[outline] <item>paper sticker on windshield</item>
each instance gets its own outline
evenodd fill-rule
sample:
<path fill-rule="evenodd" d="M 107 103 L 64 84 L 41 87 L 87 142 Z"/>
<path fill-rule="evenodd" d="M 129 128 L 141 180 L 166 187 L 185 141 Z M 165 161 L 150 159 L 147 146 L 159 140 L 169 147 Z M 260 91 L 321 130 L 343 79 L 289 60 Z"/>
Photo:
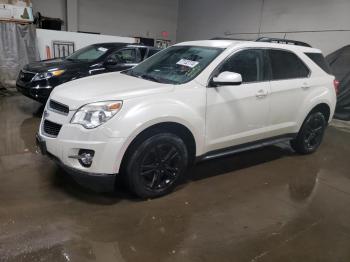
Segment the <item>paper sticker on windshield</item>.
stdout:
<path fill-rule="evenodd" d="M 193 61 L 185 59 L 183 59 L 179 60 L 176 64 L 186 66 L 192 68 L 193 68 L 200 63 L 197 61 Z"/>
<path fill-rule="evenodd" d="M 99 47 L 98 50 L 102 52 L 106 52 L 108 49 L 103 47 Z"/>

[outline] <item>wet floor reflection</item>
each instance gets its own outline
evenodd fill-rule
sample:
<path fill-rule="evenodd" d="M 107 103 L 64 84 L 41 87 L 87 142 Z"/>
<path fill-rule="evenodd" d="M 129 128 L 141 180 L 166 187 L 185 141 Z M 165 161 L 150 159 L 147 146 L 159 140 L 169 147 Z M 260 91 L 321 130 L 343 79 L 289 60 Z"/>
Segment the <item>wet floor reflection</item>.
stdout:
<path fill-rule="evenodd" d="M 122 189 L 114 194 L 96 194 L 77 186 L 60 168 L 55 168 L 55 174 L 51 181 L 54 185 L 54 189 L 65 193 L 69 199 L 75 200 L 67 206 L 80 209 L 67 213 L 65 204 L 56 206 L 54 212 L 59 215 L 50 222 L 59 223 L 64 213 L 69 222 L 63 223 L 61 230 L 67 230 L 68 236 L 67 240 L 53 246 L 53 250 L 46 253 L 40 248 L 37 253 L 30 252 L 31 258 L 45 257 L 46 261 L 54 258 L 58 261 L 70 261 L 66 258 L 88 261 L 112 261 L 117 258 L 121 261 L 164 261 L 172 257 L 175 261 L 185 261 L 190 257 L 202 257 L 195 251 L 204 249 L 213 253 L 211 259 L 219 256 L 214 249 L 219 249 L 221 253 L 231 253 L 235 246 L 259 237 L 262 233 L 273 231 L 277 234 L 285 225 L 298 218 L 304 207 L 295 208 L 292 204 L 285 203 L 288 199 L 299 203 L 308 200 L 314 189 L 319 169 L 315 166 L 296 165 L 294 176 L 281 177 L 272 183 L 267 176 L 256 185 L 253 181 L 259 177 L 259 173 L 241 174 L 239 172 L 267 162 L 254 159 L 249 166 L 249 154 L 245 154 L 199 165 L 191 170 L 196 179 L 195 183 L 186 183 L 173 195 L 150 201 L 139 201 Z M 260 150 L 261 155 L 273 155 L 283 150 L 277 146 Z M 226 180 L 217 184 L 207 181 L 212 178 Z M 230 170 L 229 166 L 236 162 L 244 163 L 240 168 L 235 165 Z M 192 191 L 188 187 L 201 183 Z M 222 166 L 226 166 L 222 172 L 217 172 Z M 53 231 L 49 233 L 57 236 L 57 232 Z M 286 149 L 287 156 L 292 154 Z M 200 173 L 206 170 L 201 178 Z M 236 183 L 246 183 L 241 186 Z M 234 186 L 234 191 L 229 189 Z M 209 191 L 206 187 L 212 187 Z"/>
<path fill-rule="evenodd" d="M 98 194 L 80 187 L 62 170 L 47 159 L 34 153 L 34 136 L 41 117 L 32 114 L 39 106 L 19 97 L 12 97 L 0 102 L 3 117 L 10 111 L 14 112 L 0 127 L 0 141 L 6 141 L 6 148 L 0 150 L 0 261 L 203 261 L 289 261 L 292 257 L 299 261 L 334 261 L 334 253 L 340 261 L 350 261 L 350 228 L 348 222 L 350 218 L 350 180 L 348 159 L 350 144 L 350 134 L 329 127 L 322 148 L 315 154 L 307 156 L 296 155 L 286 144 L 272 146 L 233 156 L 201 163 L 191 168 L 188 173 L 188 179 L 172 194 L 155 200 L 143 201 L 133 197 L 122 185 L 112 194 Z"/>

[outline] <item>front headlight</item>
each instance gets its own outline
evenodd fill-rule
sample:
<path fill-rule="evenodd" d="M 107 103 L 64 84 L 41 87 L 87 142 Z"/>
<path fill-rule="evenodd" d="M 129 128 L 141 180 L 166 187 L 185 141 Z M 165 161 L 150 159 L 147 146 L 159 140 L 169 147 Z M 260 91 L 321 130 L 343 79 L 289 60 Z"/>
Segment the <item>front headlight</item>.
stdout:
<path fill-rule="evenodd" d="M 54 76 L 58 76 L 62 75 L 65 71 L 66 70 L 53 70 L 55 71 L 51 71 L 42 73 L 38 73 L 34 78 L 34 80 L 41 80 L 50 78 Z"/>
<path fill-rule="evenodd" d="M 100 102 L 88 104 L 83 106 L 79 109 L 77 111 L 71 119 L 70 123 L 75 124 L 79 124 L 83 126 L 88 129 L 95 128 L 106 122 L 119 112 L 122 106 L 122 101 L 106 101 L 104 102 Z"/>

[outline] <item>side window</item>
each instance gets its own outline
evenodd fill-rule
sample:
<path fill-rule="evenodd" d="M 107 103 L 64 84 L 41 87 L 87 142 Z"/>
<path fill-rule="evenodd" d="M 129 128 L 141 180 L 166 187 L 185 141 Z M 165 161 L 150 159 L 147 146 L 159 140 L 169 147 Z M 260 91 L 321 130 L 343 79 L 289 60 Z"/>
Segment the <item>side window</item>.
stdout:
<path fill-rule="evenodd" d="M 266 63 L 266 59 L 264 59 L 265 55 L 263 50 L 255 49 L 248 49 L 238 52 L 240 53 L 235 54 L 224 63 L 219 72 L 220 73 L 226 71 L 238 73 L 242 75 L 242 79 L 244 83 L 254 82 L 268 80 Z"/>
<path fill-rule="evenodd" d="M 142 47 L 140 48 L 139 48 L 141 56 L 141 60 L 144 60 L 146 58 L 147 48 Z"/>
<path fill-rule="evenodd" d="M 78 61 L 79 60 L 93 61 L 99 58 L 103 55 L 105 54 L 105 53 L 108 49 L 101 47 L 98 48 L 94 47 L 96 48 L 91 48 L 86 51 L 76 55 L 75 57 Z"/>
<path fill-rule="evenodd" d="M 150 57 L 155 54 L 159 52 L 161 50 L 159 49 L 149 49 L 148 56 L 149 57 Z"/>
<path fill-rule="evenodd" d="M 269 50 L 269 54 L 271 66 L 272 74 L 272 80 L 278 80 L 298 78 L 305 78 L 309 75 L 310 71 L 297 55 L 293 53 L 288 51 L 278 50 Z"/>
<path fill-rule="evenodd" d="M 118 62 L 119 63 L 137 63 L 138 61 L 136 51 L 135 49 L 121 49 L 111 55 L 112 58 L 115 58 Z"/>
<path fill-rule="evenodd" d="M 322 53 L 305 53 L 308 57 L 322 69 L 326 72 L 326 73 L 331 74 L 331 70 L 330 67 L 326 61 Z"/>

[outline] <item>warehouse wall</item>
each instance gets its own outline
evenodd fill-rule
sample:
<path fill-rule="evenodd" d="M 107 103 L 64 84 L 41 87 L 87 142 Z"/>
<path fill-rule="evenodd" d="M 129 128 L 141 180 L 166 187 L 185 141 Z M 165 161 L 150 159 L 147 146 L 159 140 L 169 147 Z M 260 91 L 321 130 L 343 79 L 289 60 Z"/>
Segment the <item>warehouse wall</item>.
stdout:
<path fill-rule="evenodd" d="M 327 54 L 345 45 L 350 44 L 350 15 L 349 17 L 350 4 L 350 0 L 296 0 L 292 1 L 270 0 L 247 0 L 243 1 L 235 0 L 180 0 L 179 7 L 177 41 L 181 41 L 199 39 L 206 39 L 217 36 L 223 36 L 235 38 L 255 39 L 259 36 L 284 37 L 308 42 L 312 45 L 321 49 Z"/>
<path fill-rule="evenodd" d="M 111 35 L 128 36 L 137 36 L 155 38 L 161 38 L 161 32 L 165 31 L 169 32 L 169 39 L 175 41 L 176 37 L 178 6 L 178 0 L 112 0 L 78 0 L 77 25 L 79 31 L 92 32 Z M 67 22 L 66 17 L 66 0 L 32 0 L 34 10 L 39 11 L 45 16 L 57 17 Z"/>
<path fill-rule="evenodd" d="M 178 6 L 178 0 L 117 0 L 119 1 L 111 0 L 98 1 L 94 0 L 79 0 L 79 30 L 84 31 L 93 31 L 108 34 L 115 34 L 125 36 L 139 36 L 155 38 L 160 37 L 162 31 L 169 31 L 169 39 L 174 40 L 176 39 L 177 18 Z"/>

